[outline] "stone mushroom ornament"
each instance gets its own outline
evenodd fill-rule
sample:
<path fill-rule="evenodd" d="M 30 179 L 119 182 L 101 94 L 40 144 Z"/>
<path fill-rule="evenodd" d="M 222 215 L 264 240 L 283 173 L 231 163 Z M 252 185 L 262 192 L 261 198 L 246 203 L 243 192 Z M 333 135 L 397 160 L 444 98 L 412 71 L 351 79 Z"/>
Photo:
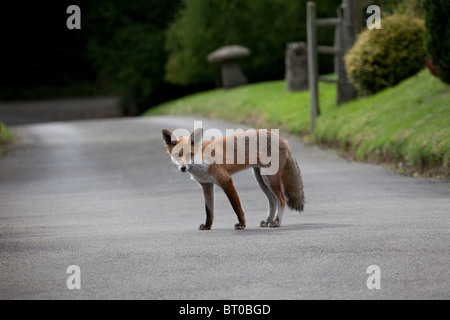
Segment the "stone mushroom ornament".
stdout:
<path fill-rule="evenodd" d="M 251 54 L 250 49 L 242 46 L 236 45 L 230 45 L 218 49 L 214 51 L 207 56 L 207 61 L 210 63 L 221 63 L 221 72 L 222 86 L 225 88 L 232 88 L 244 85 L 248 83 L 247 79 L 243 73 L 237 61 L 238 59 L 249 56 Z"/>

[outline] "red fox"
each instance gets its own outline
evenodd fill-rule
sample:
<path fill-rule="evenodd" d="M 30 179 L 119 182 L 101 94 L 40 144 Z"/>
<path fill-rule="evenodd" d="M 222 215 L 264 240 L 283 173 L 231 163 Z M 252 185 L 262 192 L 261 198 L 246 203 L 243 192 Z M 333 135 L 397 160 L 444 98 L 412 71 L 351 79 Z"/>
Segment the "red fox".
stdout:
<path fill-rule="evenodd" d="M 269 209 L 266 219 L 260 222 L 260 227 L 280 227 L 286 203 L 294 211 L 302 212 L 304 205 L 304 199 L 303 186 L 299 167 L 286 140 L 275 133 L 265 130 L 250 130 L 229 135 L 209 141 L 203 141 L 203 129 L 199 128 L 187 136 L 177 137 L 167 130 L 162 130 L 163 141 L 173 163 L 177 165 L 180 172 L 189 172 L 192 179 L 198 182 L 202 188 L 205 200 L 206 222 L 199 226 L 199 230 L 210 230 L 212 226 L 214 217 L 214 185 L 221 187 L 227 196 L 238 218 L 238 222 L 233 228 L 238 229 L 244 229 L 246 225 L 245 215 L 237 192 L 233 184 L 231 175 L 246 168 L 252 168 L 256 181 L 268 199 Z M 274 171 L 274 161 L 277 165 Z M 272 163 L 267 162 L 270 157 Z"/>

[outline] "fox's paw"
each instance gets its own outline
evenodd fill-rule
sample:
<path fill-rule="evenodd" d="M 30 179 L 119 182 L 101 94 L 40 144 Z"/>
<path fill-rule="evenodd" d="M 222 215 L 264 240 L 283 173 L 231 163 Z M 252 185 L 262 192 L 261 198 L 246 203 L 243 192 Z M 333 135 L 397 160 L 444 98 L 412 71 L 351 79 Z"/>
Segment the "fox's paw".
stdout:
<path fill-rule="evenodd" d="M 235 230 L 241 230 L 245 229 L 246 225 L 241 223 L 238 223 L 234 225 Z"/>
<path fill-rule="evenodd" d="M 210 230 L 211 228 L 211 226 L 209 226 L 209 227 L 204 224 L 202 224 L 197 228 L 200 230 Z"/>
<path fill-rule="evenodd" d="M 266 220 L 262 220 L 260 223 L 260 227 L 268 227 L 269 225 L 269 224 Z"/>
<path fill-rule="evenodd" d="M 275 220 L 273 221 L 271 221 L 269 225 L 270 228 L 279 227 L 281 226 L 281 223 L 279 221 Z"/>

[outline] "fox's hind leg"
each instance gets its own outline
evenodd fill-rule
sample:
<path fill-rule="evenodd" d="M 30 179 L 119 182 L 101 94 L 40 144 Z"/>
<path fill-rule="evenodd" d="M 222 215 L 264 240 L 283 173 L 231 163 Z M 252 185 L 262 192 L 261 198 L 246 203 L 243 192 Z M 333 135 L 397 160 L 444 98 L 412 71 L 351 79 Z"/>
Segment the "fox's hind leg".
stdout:
<path fill-rule="evenodd" d="M 259 185 L 262 190 L 266 196 L 268 200 L 269 209 L 268 212 L 266 219 L 261 221 L 260 223 L 260 227 L 268 227 L 271 222 L 273 221 L 276 211 L 277 205 L 277 201 L 269 187 L 266 183 L 261 175 L 260 168 L 254 168 L 253 170 L 255 178 Z"/>
<path fill-rule="evenodd" d="M 283 214 L 284 214 L 285 206 L 278 202 L 278 205 L 277 214 L 274 220 L 270 223 L 269 227 L 280 227 L 282 222 Z"/>
<path fill-rule="evenodd" d="M 269 223 L 269 227 L 280 227 L 281 225 L 286 203 L 286 199 L 284 194 L 279 171 L 276 175 L 266 175 L 262 176 L 264 180 L 268 186 L 274 197 L 276 201 L 277 213 L 274 219 Z"/>

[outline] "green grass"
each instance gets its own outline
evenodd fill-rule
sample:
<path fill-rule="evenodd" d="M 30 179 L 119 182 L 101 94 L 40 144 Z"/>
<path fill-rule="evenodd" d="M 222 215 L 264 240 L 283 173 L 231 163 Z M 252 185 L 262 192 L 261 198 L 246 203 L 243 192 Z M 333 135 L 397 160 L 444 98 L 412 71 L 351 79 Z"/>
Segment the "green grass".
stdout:
<path fill-rule="evenodd" d="M 290 93 L 286 91 L 284 81 L 277 81 L 255 84 L 230 90 L 218 89 L 193 95 L 163 104 L 149 110 L 144 115 L 170 114 L 175 115 L 198 115 L 237 121 L 261 128 L 277 128 L 306 137 L 308 141 L 336 148 L 358 160 L 386 163 L 408 173 L 415 173 L 427 175 L 450 177 L 450 88 L 429 74 L 428 70 L 423 70 L 419 74 L 408 79 L 396 86 L 369 97 L 360 99 L 335 107 L 335 84 L 320 83 L 319 90 L 320 95 L 321 113 L 313 136 L 309 138 L 310 121 L 309 92 Z"/>
<path fill-rule="evenodd" d="M 362 160 L 389 163 L 405 171 L 428 175 L 450 177 L 450 87 L 429 74 L 428 70 L 424 70 L 394 87 L 385 90 L 375 95 L 348 103 L 324 115 L 318 123 L 314 136 L 316 142 L 338 146 L 341 150 L 350 151 L 357 160 Z"/>
<path fill-rule="evenodd" d="M 192 95 L 173 101 L 168 102 L 151 109 L 144 114 L 148 116 L 165 114 L 180 115 L 191 114 L 236 121 L 260 128 L 277 128 L 294 133 L 307 134 L 310 128 L 309 93 L 305 91 L 293 93 L 286 91 L 284 81 L 273 81 L 254 84 L 229 90 L 217 89 Z M 335 101 L 335 84 L 320 83 L 320 99 L 322 112 L 326 113 L 331 111 L 334 107 Z"/>
<path fill-rule="evenodd" d="M 0 154 L 3 150 L 5 145 L 8 143 L 13 141 L 13 136 L 6 126 L 2 123 L 0 121 Z"/>

